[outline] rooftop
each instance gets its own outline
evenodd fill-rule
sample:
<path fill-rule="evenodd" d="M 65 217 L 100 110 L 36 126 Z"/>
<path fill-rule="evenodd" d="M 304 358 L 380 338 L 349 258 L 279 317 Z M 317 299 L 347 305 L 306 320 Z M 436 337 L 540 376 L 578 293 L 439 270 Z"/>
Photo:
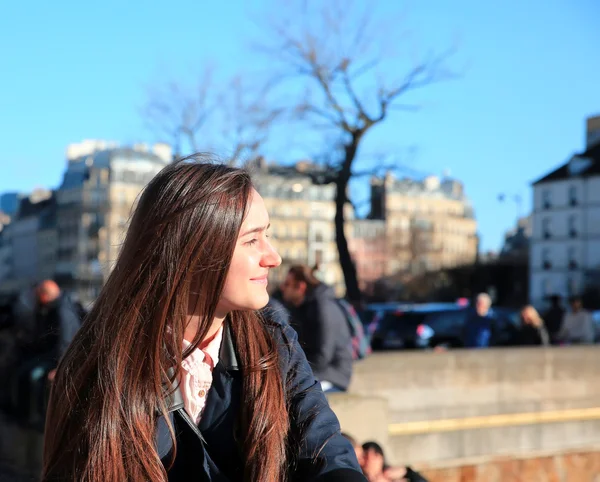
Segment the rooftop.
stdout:
<path fill-rule="evenodd" d="M 574 155 L 569 161 L 544 176 L 533 183 L 534 186 L 545 183 L 564 180 L 575 177 L 587 177 L 600 175 L 600 143 L 597 143 L 579 154 Z"/>

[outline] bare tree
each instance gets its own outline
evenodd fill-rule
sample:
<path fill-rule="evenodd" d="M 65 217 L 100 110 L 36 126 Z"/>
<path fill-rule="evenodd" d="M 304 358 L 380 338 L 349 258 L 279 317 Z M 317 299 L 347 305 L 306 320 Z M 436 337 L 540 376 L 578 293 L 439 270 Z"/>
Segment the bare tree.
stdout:
<path fill-rule="evenodd" d="M 213 68 L 207 68 L 195 85 L 190 86 L 176 81 L 171 81 L 148 89 L 148 98 L 141 110 L 141 114 L 145 122 L 157 135 L 171 143 L 176 157 L 186 150 L 185 143 L 191 152 L 197 152 L 199 148 L 199 135 L 214 112 L 216 101 L 213 79 L 214 73 Z"/>
<path fill-rule="evenodd" d="M 269 107 L 268 97 L 269 91 L 268 86 L 255 89 L 240 75 L 235 75 L 231 81 L 222 83 L 225 87 L 218 88 L 214 70 L 208 67 L 195 84 L 187 85 L 174 81 L 149 89 L 147 101 L 141 113 L 148 126 L 163 138 L 166 137 L 174 147 L 176 158 L 188 152 L 194 152 L 218 147 L 226 156 L 227 162 L 231 165 L 252 160 L 257 157 L 261 148 L 267 140 L 272 123 L 281 115 L 282 109 Z"/>
<path fill-rule="evenodd" d="M 336 185 L 335 203 L 336 207 L 335 224 L 336 240 L 340 263 L 344 274 L 348 299 L 359 301 L 361 297 L 355 267 L 352 261 L 344 231 L 344 207 L 348 201 L 348 187 L 353 174 L 353 168 L 366 134 L 385 121 L 393 110 L 416 110 L 419 106 L 400 103 L 408 94 L 437 82 L 451 78 L 452 74 L 445 68 L 452 50 L 429 54 L 417 60 L 401 61 L 386 51 L 392 39 L 382 24 L 375 21 L 372 13 L 373 5 L 368 3 L 363 12 L 357 10 L 356 3 L 349 0 L 329 0 L 325 2 L 306 0 L 291 1 L 274 11 L 283 12 L 280 17 L 267 22 L 263 29 L 269 36 L 269 41 L 260 47 L 283 68 L 274 78 L 280 82 L 291 78 L 302 81 L 302 90 L 292 109 L 298 118 L 309 122 L 311 126 L 334 134 L 338 142 L 323 153 L 327 161 L 329 175 L 325 181 Z M 400 78 L 394 74 L 404 64 L 408 67 Z"/>
<path fill-rule="evenodd" d="M 230 164 L 238 164 L 256 159 L 260 154 L 261 149 L 268 139 L 271 126 L 283 114 L 283 109 L 270 107 L 268 102 L 269 90 L 268 86 L 255 90 L 239 75 L 232 80 L 226 93 L 222 95 L 221 105 L 223 120 L 223 130 L 222 134 L 226 145 L 232 148 L 228 156 Z"/>

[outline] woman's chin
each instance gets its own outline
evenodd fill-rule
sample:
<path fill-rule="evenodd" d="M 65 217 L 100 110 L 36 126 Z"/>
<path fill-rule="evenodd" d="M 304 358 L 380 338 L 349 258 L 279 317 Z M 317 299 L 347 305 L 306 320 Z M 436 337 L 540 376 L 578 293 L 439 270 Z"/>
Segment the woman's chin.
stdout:
<path fill-rule="evenodd" d="M 243 311 L 258 311 L 264 308 L 268 303 L 269 299 L 269 295 L 265 292 L 264 296 L 257 296 L 247 303 L 245 303 L 237 308 L 238 310 Z"/>

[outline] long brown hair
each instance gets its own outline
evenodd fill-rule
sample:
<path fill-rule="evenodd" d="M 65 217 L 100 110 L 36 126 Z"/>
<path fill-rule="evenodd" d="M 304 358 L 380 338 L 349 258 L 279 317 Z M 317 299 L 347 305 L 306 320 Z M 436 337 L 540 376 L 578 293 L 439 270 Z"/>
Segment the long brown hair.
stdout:
<path fill-rule="evenodd" d="M 146 187 L 134 212 L 124 244 L 116 264 L 85 322 L 59 365 L 49 404 L 45 435 L 43 480 L 72 480 L 112 482 L 147 480 L 166 481 L 168 476 L 155 448 L 155 428 L 159 414 L 166 418 L 175 445 L 175 436 L 167 412 L 165 388 L 178 377 L 183 358 L 207 336 L 221 295 L 252 187 L 250 176 L 243 170 L 205 162 L 196 156 L 165 167 Z M 244 458 L 244 476 L 245 480 L 277 481 L 285 479 L 286 447 L 289 423 L 277 348 L 267 329 L 256 313 L 236 311 L 229 314 L 228 319 L 244 375 L 242 403 L 238 417 L 237 439 Z M 183 337 L 187 320 L 189 296 L 196 297 L 197 312 L 203 316 L 191 349 L 182 354 Z M 174 367 L 176 374 L 168 376 Z"/>

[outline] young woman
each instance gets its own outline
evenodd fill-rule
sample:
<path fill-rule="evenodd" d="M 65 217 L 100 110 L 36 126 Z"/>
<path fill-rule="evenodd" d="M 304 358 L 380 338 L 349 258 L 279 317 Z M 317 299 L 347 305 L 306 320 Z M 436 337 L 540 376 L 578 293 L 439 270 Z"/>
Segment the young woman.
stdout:
<path fill-rule="evenodd" d="M 51 395 L 46 426 L 43 480 L 116 482 L 129 481 L 244 481 L 277 482 L 286 480 L 363 481 L 351 444 L 341 436 L 339 425 L 307 363 L 293 330 L 282 322 L 263 320 L 256 312 L 267 304 L 267 274 L 282 261 L 268 241 L 269 216 L 246 171 L 204 162 L 197 158 L 169 165 L 150 182 L 141 197 L 116 264 L 91 312 L 59 365 Z"/>

